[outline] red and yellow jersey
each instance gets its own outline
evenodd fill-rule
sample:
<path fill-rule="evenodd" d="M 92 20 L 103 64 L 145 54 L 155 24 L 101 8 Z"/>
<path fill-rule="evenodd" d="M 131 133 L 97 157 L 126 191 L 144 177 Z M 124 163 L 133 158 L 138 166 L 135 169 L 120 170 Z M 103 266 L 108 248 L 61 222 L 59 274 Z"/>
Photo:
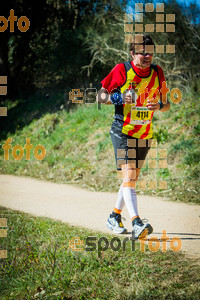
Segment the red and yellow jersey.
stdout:
<path fill-rule="evenodd" d="M 126 63 L 117 65 L 102 82 L 102 86 L 107 89 L 109 93 L 117 89 L 123 93 L 131 87 L 135 90 L 135 103 L 131 104 L 115 105 L 115 113 L 113 125 L 116 127 L 121 129 L 124 134 L 137 138 L 142 139 L 149 139 L 153 137 L 153 124 L 152 126 L 153 111 L 148 110 L 147 105 L 147 99 L 155 99 L 158 92 L 162 86 L 162 82 L 165 81 L 164 75 L 162 69 L 158 66 L 152 65 L 144 70 L 139 69 L 133 65 L 133 62 L 126 62 Z"/>

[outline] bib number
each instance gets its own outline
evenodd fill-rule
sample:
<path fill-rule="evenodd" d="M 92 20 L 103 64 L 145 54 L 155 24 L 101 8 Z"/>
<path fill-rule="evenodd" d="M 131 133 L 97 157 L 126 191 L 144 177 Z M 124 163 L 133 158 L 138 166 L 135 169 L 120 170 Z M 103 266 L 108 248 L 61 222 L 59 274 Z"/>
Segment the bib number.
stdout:
<path fill-rule="evenodd" d="M 147 109 L 149 108 L 145 107 L 138 107 L 132 106 L 131 109 L 131 119 L 130 123 L 136 125 L 140 125 L 149 124 L 151 121 L 153 112 Z"/>

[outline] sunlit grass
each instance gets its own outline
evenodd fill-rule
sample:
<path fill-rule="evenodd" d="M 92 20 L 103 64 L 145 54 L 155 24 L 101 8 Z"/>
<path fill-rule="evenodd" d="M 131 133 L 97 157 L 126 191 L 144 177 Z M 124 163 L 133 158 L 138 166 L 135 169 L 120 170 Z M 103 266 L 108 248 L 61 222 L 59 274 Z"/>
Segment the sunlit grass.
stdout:
<path fill-rule="evenodd" d="M 196 265 L 196 262 L 184 257 L 180 252 L 175 253 L 170 250 L 163 252 L 159 250 L 155 253 L 149 251 L 147 246 L 145 252 L 140 252 L 140 245 L 137 241 L 134 250 L 131 246 L 129 242 L 124 252 L 121 246 L 118 251 L 113 251 L 110 247 L 105 251 L 97 251 L 99 238 L 105 236 L 110 243 L 114 236 L 90 231 L 82 228 L 76 228 L 61 222 L 42 217 L 34 217 L 28 214 L 13 211 L 8 209 L 0 208 L 0 216 L 6 218 L 8 223 L 8 238 L 2 238 L 1 249 L 7 249 L 9 258 L 0 260 L 0 293 L 1 299 L 33 299 L 34 296 L 49 299 L 150 299 L 198 299 L 200 295 L 200 284 L 199 277 L 200 267 Z M 81 246 L 84 251 L 76 252 L 69 248 L 69 242 L 74 237 L 78 237 L 85 243 Z M 87 236 L 96 237 L 96 249 L 92 252 L 85 251 Z M 121 243 L 124 237 L 120 237 Z"/>

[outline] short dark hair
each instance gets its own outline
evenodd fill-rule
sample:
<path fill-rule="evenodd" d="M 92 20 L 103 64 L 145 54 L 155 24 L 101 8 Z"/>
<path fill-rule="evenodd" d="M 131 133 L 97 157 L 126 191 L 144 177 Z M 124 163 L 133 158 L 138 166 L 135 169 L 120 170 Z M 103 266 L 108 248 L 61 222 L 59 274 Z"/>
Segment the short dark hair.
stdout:
<path fill-rule="evenodd" d="M 133 43 L 130 44 L 130 51 L 134 51 L 132 52 L 135 53 L 135 45 L 148 45 L 152 45 L 156 46 L 155 45 L 152 39 L 149 34 L 141 34 L 142 37 L 143 35 L 143 43 L 138 43 L 136 44 L 135 39 L 134 39 Z"/>

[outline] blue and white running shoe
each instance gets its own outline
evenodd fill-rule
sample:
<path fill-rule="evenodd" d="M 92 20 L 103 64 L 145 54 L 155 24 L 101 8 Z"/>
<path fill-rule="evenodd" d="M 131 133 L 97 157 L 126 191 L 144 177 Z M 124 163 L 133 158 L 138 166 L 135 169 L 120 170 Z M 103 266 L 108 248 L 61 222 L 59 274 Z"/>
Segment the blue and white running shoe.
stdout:
<path fill-rule="evenodd" d="M 132 238 L 135 239 L 141 239 L 145 237 L 145 236 L 150 234 L 154 231 L 153 230 L 152 226 L 148 223 L 144 224 L 140 218 L 139 217 L 135 219 L 135 223 L 132 228 Z"/>
<path fill-rule="evenodd" d="M 106 226 L 110 229 L 113 230 L 114 233 L 121 234 L 127 233 L 127 229 L 125 228 L 124 227 L 121 220 L 121 215 L 119 214 L 115 217 L 113 217 L 110 215 L 107 221 L 107 222 Z"/>

